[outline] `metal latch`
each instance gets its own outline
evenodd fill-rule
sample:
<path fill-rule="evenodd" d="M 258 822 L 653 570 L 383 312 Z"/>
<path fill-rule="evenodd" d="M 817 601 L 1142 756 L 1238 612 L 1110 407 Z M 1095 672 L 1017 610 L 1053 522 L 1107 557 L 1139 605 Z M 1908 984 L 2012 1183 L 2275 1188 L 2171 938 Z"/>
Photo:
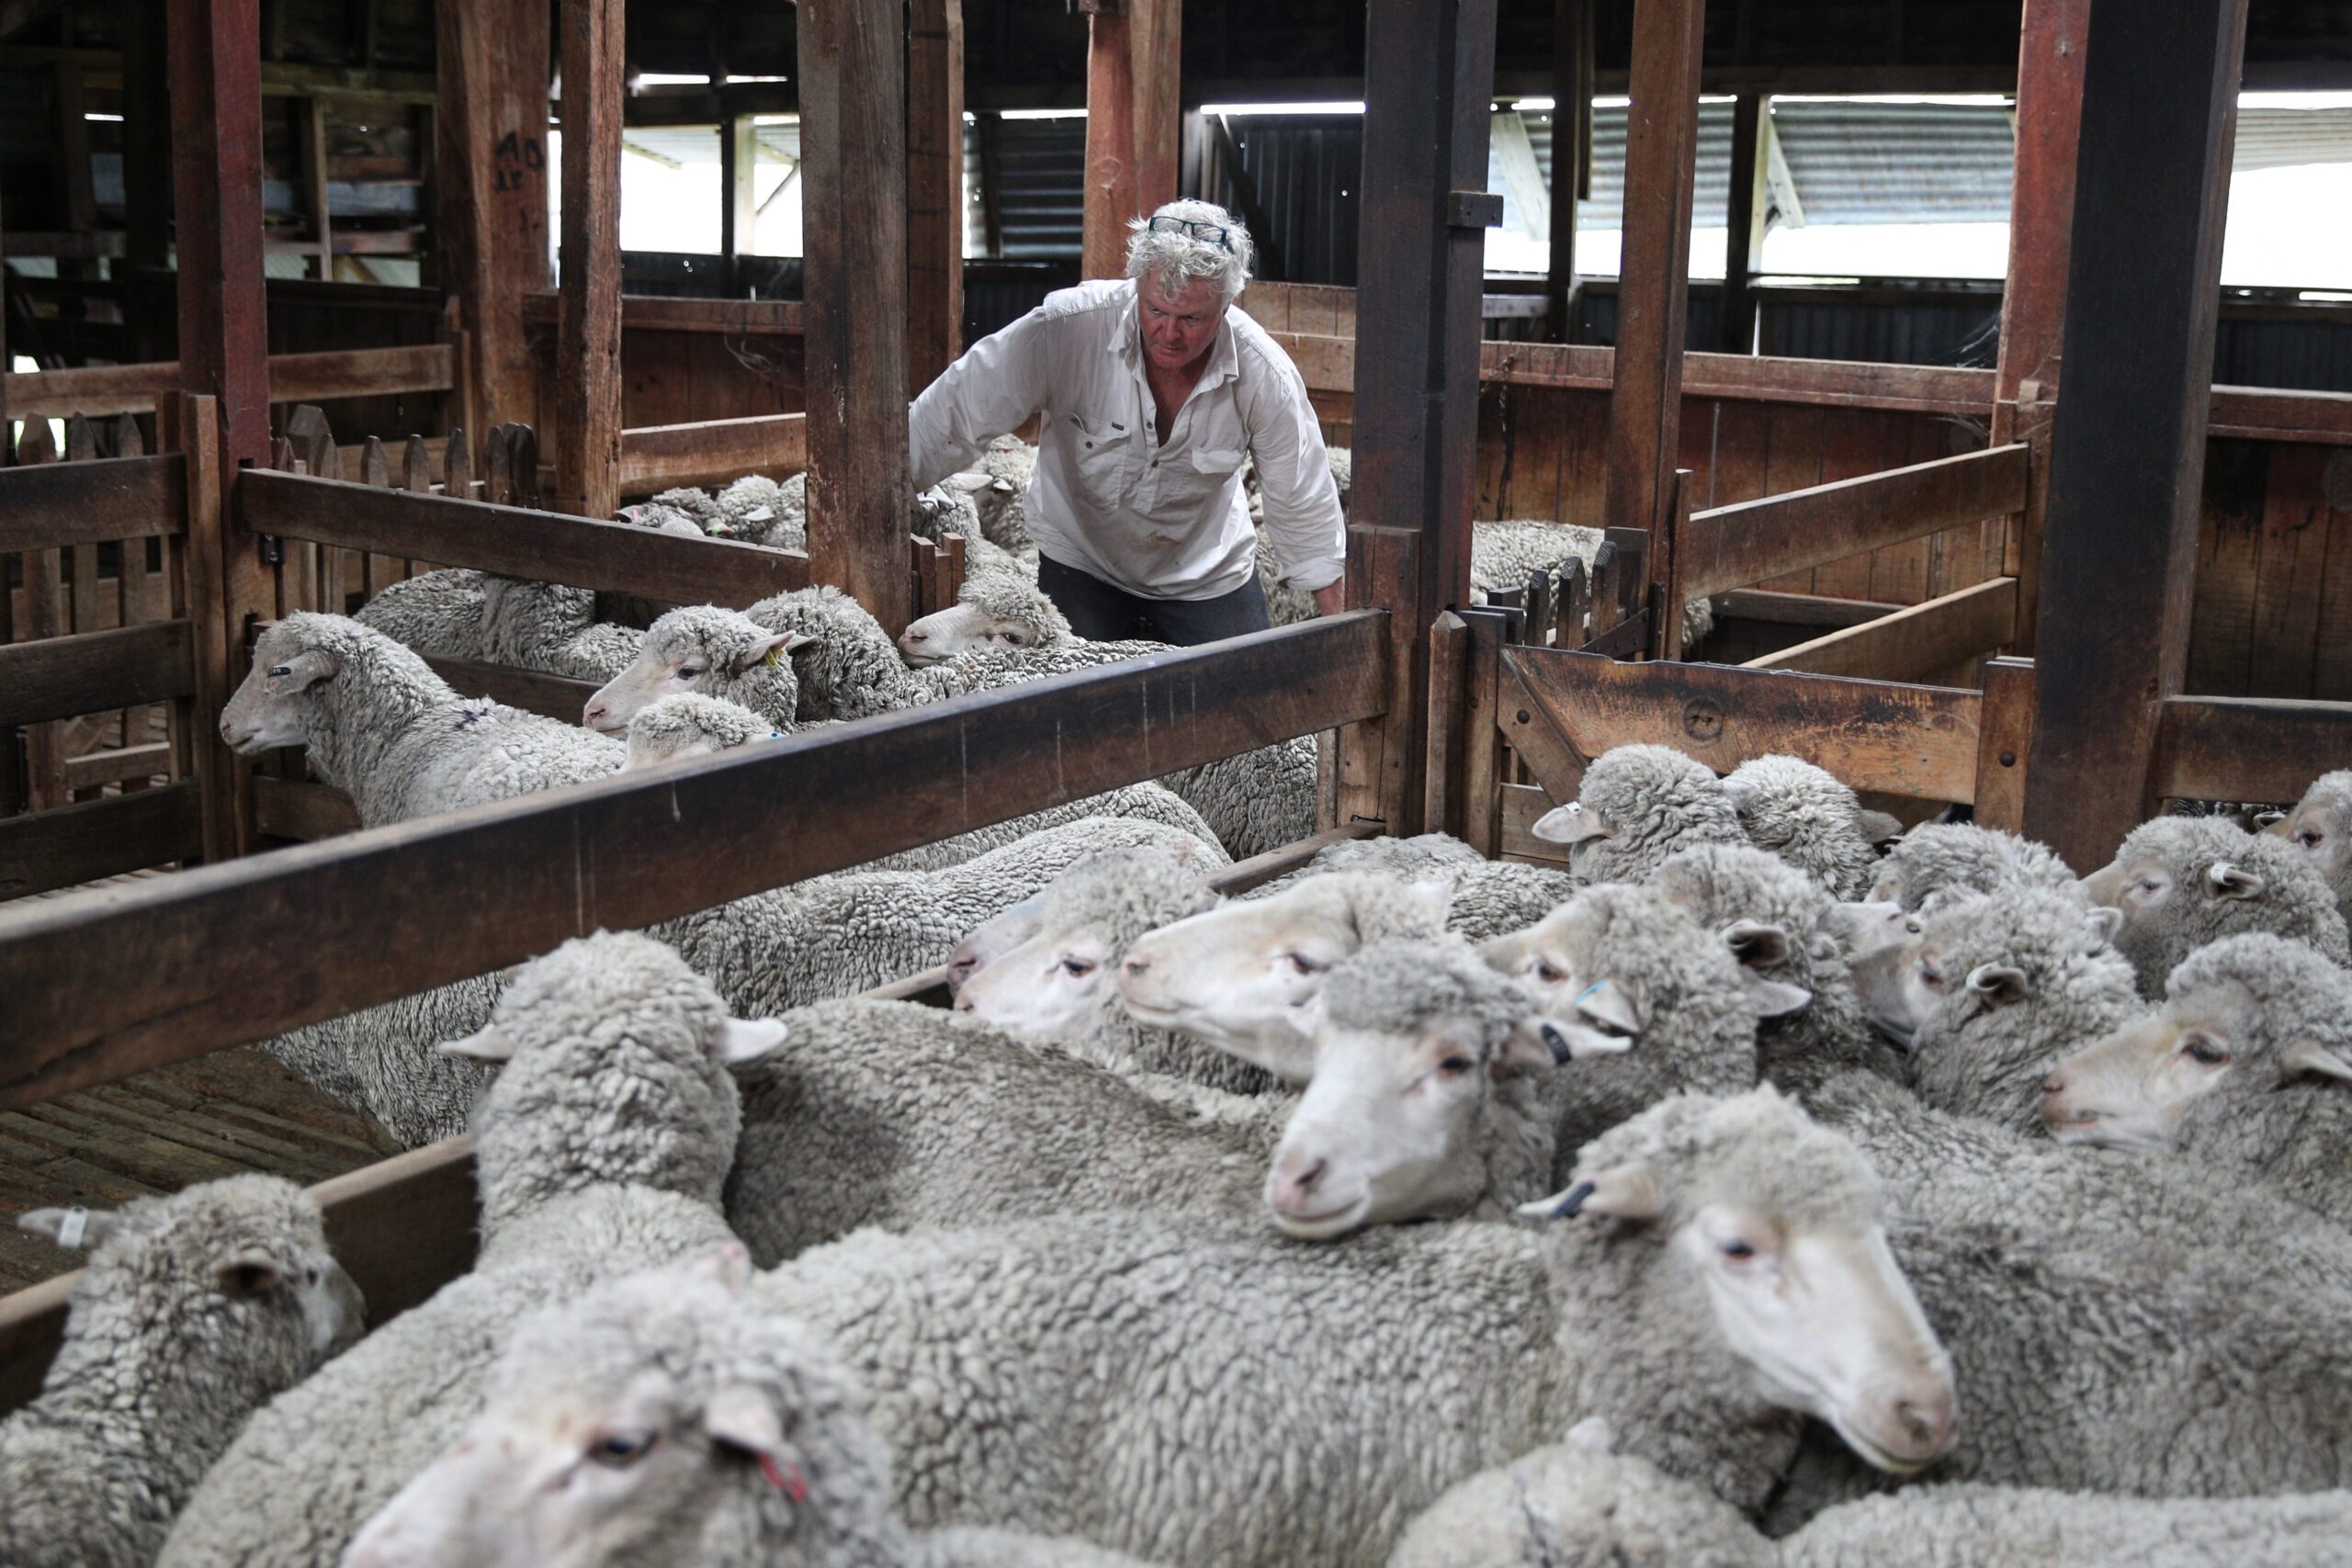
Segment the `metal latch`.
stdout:
<path fill-rule="evenodd" d="M 1482 230 L 1499 226 L 1503 220 L 1504 202 L 1501 194 L 1484 191 L 1455 190 L 1449 193 L 1446 222 L 1449 227 Z"/>

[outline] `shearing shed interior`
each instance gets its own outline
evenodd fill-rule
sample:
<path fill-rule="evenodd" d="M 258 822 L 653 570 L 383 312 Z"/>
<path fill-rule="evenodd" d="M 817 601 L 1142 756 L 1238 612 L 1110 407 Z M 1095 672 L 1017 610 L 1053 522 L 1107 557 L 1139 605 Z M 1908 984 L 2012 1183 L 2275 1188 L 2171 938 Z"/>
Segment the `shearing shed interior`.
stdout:
<path fill-rule="evenodd" d="M 302 1568 L 2344 1568 L 2352 1541 L 2352 5 L 2303 0 L 0 0 L 0 1565 Z"/>

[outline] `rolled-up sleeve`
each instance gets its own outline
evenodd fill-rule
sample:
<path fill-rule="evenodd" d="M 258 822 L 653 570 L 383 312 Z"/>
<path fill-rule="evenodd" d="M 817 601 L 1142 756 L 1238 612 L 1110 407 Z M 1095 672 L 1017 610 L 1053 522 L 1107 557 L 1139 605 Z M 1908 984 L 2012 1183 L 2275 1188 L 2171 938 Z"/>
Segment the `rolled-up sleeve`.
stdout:
<path fill-rule="evenodd" d="M 1287 586 L 1310 592 L 1329 586 L 1344 575 L 1346 525 L 1316 412 L 1296 367 L 1284 356 L 1277 363 L 1261 362 L 1270 373 L 1251 379 L 1243 409 L 1262 499 L 1265 526 Z"/>
<path fill-rule="evenodd" d="M 976 461 L 992 437 L 1015 429 L 1041 408 L 1047 394 L 1044 368 L 1052 323 L 1042 310 L 1035 310 L 973 345 L 923 391 L 909 410 L 911 482 L 918 491 L 933 486 Z"/>

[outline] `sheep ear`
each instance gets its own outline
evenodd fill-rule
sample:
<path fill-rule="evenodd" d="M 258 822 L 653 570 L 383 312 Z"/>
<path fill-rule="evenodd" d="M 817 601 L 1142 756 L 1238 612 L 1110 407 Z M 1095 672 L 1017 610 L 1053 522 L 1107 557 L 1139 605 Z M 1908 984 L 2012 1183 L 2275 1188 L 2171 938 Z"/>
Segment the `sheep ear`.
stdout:
<path fill-rule="evenodd" d="M 746 1021 L 729 1017 L 722 1022 L 718 1055 L 720 1061 L 729 1065 L 749 1062 L 768 1055 L 785 1043 L 788 1036 L 787 1027 L 781 1021 L 773 1018 Z"/>
<path fill-rule="evenodd" d="M 1899 818 L 1884 812 L 1864 809 L 1858 814 L 1858 825 L 1864 838 L 1883 855 L 1904 837 L 1904 828 Z"/>
<path fill-rule="evenodd" d="M 944 484 L 967 494 L 975 493 L 1002 482 L 982 470 L 965 470 L 949 476 Z"/>
<path fill-rule="evenodd" d="M 1495 936 L 1478 944 L 1476 950 L 1481 959 L 1491 969 L 1509 976 L 1518 970 L 1524 959 L 1528 942 L 1528 934 L 1525 930 Z"/>
<path fill-rule="evenodd" d="M 2282 1073 L 2289 1077 L 2309 1074 L 2352 1081 L 2352 1061 L 2347 1061 L 2345 1055 L 2312 1039 L 2303 1038 L 2289 1043 L 2279 1054 Z"/>
<path fill-rule="evenodd" d="M 779 1463 L 786 1450 L 781 1417 L 771 1397 L 756 1387 L 746 1384 L 731 1384 L 715 1390 L 704 1405 L 705 1427 L 712 1441 L 769 1463 Z"/>
<path fill-rule="evenodd" d="M 1575 1020 L 1546 1018 L 1534 1022 L 1555 1065 L 1628 1054 L 1638 1041 L 1631 1034 L 1608 1032 Z"/>
<path fill-rule="evenodd" d="M 283 1277 L 277 1262 L 265 1253 L 249 1250 L 238 1253 L 218 1266 L 215 1278 L 222 1293 L 235 1299 L 250 1299 L 275 1288 Z"/>
<path fill-rule="evenodd" d="M 1773 967 L 1786 962 L 1792 953 L 1788 932 L 1781 926 L 1743 919 L 1725 928 L 1723 935 L 1734 956 L 1743 966 L 1752 970 Z"/>
<path fill-rule="evenodd" d="M 1561 1032 L 1540 1017 L 1531 1016 L 1521 1019 L 1496 1050 L 1489 1061 L 1489 1077 L 1499 1080 L 1529 1074 L 1547 1072 L 1572 1054 L 1552 1043 Z"/>
<path fill-rule="evenodd" d="M 1413 910 L 1430 924 L 1442 930 L 1450 909 L 1454 892 L 1453 886 L 1446 880 L 1427 879 L 1411 883 L 1407 889 L 1408 900 Z"/>
<path fill-rule="evenodd" d="M 786 661 L 795 634 L 778 634 L 765 639 L 752 643 L 730 663 L 730 671 L 735 674 L 743 674 L 761 665 L 776 666 Z"/>
<path fill-rule="evenodd" d="M 2085 922 L 2097 945 L 2112 946 L 2122 929 L 2124 917 L 2121 909 L 2109 906 L 2099 906 L 2089 909 L 2085 916 Z"/>
<path fill-rule="evenodd" d="M 95 1249 L 119 1227 L 119 1216 L 108 1211 L 95 1211 L 80 1207 L 63 1208 L 43 1207 L 19 1214 L 15 1222 L 18 1228 L 43 1237 L 63 1249 Z"/>
<path fill-rule="evenodd" d="M 2254 818 L 2256 830 L 2263 833 L 2283 837 L 2290 836 L 2289 826 L 2290 813 L 2284 811 L 2271 810 L 2257 813 Z"/>
<path fill-rule="evenodd" d="M 502 1062 L 511 1059 L 517 1048 L 494 1021 L 474 1033 L 458 1039 L 442 1042 L 435 1047 L 442 1055 L 468 1057 L 487 1062 Z"/>
<path fill-rule="evenodd" d="M 1575 1009 L 1583 1017 L 1628 1036 L 1638 1035 L 1645 1026 L 1635 999 L 1627 987 L 1604 977 L 1589 985 L 1576 998 Z"/>
<path fill-rule="evenodd" d="M 1807 988 L 1788 983 L 1770 980 L 1750 971 L 1745 971 L 1744 990 L 1758 1019 L 1773 1019 L 1795 1015 L 1810 1008 L 1815 994 Z"/>
<path fill-rule="evenodd" d="M 711 1281 L 732 1293 L 740 1293 L 748 1286 L 752 1271 L 748 1250 L 740 1241 L 729 1241 L 713 1247 L 689 1258 L 679 1266 L 686 1277 Z"/>
<path fill-rule="evenodd" d="M 1586 1213 L 1634 1221 L 1653 1221 L 1665 1213 L 1664 1199 L 1654 1173 L 1647 1166 L 1637 1163 L 1609 1168 L 1580 1179 L 1562 1193 L 1519 1207 L 1519 1213 L 1532 1218 L 1570 1218 Z"/>
<path fill-rule="evenodd" d="M 2215 897 L 2239 900 L 2254 898 L 2262 893 L 2267 884 L 2262 875 L 2224 861 L 2210 867 L 2207 875 L 2209 886 Z"/>
<path fill-rule="evenodd" d="M 1549 811 L 1536 820 L 1531 830 L 1535 837 L 1549 842 L 1572 844 L 1594 838 L 1613 836 L 1613 830 L 1598 813 L 1589 809 L 1579 802 L 1571 802 Z"/>
<path fill-rule="evenodd" d="M 2022 1000 L 2028 993 L 2028 978 L 2022 970 L 2011 965 L 1984 964 L 1972 971 L 1967 979 L 1968 990 L 1992 1005 L 1998 1006 Z"/>

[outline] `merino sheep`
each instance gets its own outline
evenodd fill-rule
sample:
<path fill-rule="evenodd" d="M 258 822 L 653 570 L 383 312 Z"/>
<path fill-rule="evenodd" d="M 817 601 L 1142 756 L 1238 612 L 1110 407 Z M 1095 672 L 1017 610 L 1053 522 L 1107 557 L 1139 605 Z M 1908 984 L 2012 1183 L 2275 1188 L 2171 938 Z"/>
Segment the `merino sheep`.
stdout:
<path fill-rule="evenodd" d="M 718 1203 L 739 1130 L 738 1095 L 726 1066 L 775 1047 L 783 1032 L 772 1021 L 747 1024 L 729 1019 L 713 990 L 658 942 L 630 934 L 604 934 L 571 942 L 525 967 L 508 987 L 488 1029 L 450 1047 L 504 1063 L 475 1121 L 482 1244 L 477 1267 L 258 1413 L 191 1499 L 162 1555 L 164 1564 L 332 1565 L 353 1530 L 447 1445 L 480 1406 L 480 1377 L 529 1307 L 572 1295 L 601 1278 L 673 1260 L 729 1238 Z"/>
<path fill-rule="evenodd" d="M 2160 818 L 2143 824 L 2125 838 L 2112 863 L 2083 880 L 2080 890 L 2090 901 L 2122 912 L 2115 944 L 2133 964 L 2143 995 L 2160 997 L 2167 975 L 2194 951 L 2226 935 L 2256 931 L 2302 940 L 2338 965 L 2352 964 L 2346 921 L 2323 874 L 2307 853 L 2274 837 L 2252 835 L 2220 818 Z"/>
<path fill-rule="evenodd" d="M 2011 887 L 2049 892 L 2073 892 L 2075 874 L 2050 848 L 2007 832 L 1968 823 L 1918 825 L 1896 840 L 1880 863 L 1868 897 L 1873 902 L 1896 904 L 1905 912 L 1915 912 L 1939 896 L 1993 892 Z"/>
<path fill-rule="evenodd" d="M 1586 525 L 1543 520 L 1475 521 L 1472 540 L 1472 603 L 1486 604 L 1491 594 L 1524 589 L 1534 571 L 1559 572 L 1573 560 L 1590 568 L 1605 537 L 1602 530 Z M 1712 603 L 1702 596 L 1684 602 L 1681 626 L 1686 647 L 1696 648 L 1713 629 Z M 1564 642 L 1582 643 L 1582 635 L 1563 637 Z"/>
<path fill-rule="evenodd" d="M 1710 843 L 1744 843 L 1747 840 L 1731 795 L 1710 769 L 1669 747 L 1644 744 L 1615 747 L 1593 761 L 1583 776 L 1577 800 L 1547 812 L 1532 825 L 1536 838 L 1570 846 L 1571 870 L 1583 883 L 1635 882 L 1645 877 L 1674 852 Z"/>
<path fill-rule="evenodd" d="M 773 730 L 792 731 L 808 720 L 801 711 L 800 682 L 791 656 L 809 642 L 808 637 L 772 630 L 731 612 L 707 606 L 674 609 L 657 618 L 642 638 L 637 661 L 592 696 L 583 707 L 582 726 L 605 734 L 624 733 L 644 707 L 668 698 L 691 695 L 727 701 L 766 721 Z"/>
<path fill-rule="evenodd" d="M 484 699 L 462 699 L 410 649 L 347 617 L 299 611 L 273 625 L 257 642 L 251 671 L 223 710 L 219 728 L 223 739 L 243 755 L 300 743 L 319 773 L 351 795 L 363 825 L 374 827 L 612 774 L 626 759 L 620 742 Z"/>
<path fill-rule="evenodd" d="M 2336 897 L 2339 912 L 2352 922 L 2352 769 L 2328 773 L 2314 781 L 2292 809 L 2263 831 L 2286 840 L 2308 855 Z"/>
<path fill-rule="evenodd" d="M 786 729 L 731 701 L 688 692 L 660 698 L 638 712 L 627 727 L 628 750 L 623 771 L 639 771 L 673 761 L 719 754 L 759 741 L 784 737 Z"/>
<path fill-rule="evenodd" d="M 1475 942 L 1522 929 L 1542 918 L 1572 895 L 1580 884 L 1571 874 L 1552 868 L 1487 860 L 1464 841 L 1441 832 L 1408 837 L 1344 840 L 1323 848 L 1305 867 L 1267 883 L 1246 897 L 1253 899 L 1274 896 L 1306 880 L 1331 872 L 1374 871 L 1411 881 L 1442 884 L 1451 890 L 1444 915 L 1446 929 Z"/>
<path fill-rule="evenodd" d="M 17 1225 L 69 1249 L 89 1247 L 91 1256 L 73 1291 L 63 1336 L 38 1397 L 0 1423 L 0 1560 L 14 1568 L 146 1568 L 182 1505 L 252 1412 L 359 1336 L 365 1309 L 356 1288 L 326 1249 L 317 1201 L 280 1178 L 243 1174 L 191 1187 L 172 1196 L 137 1199 L 117 1211 L 40 1208 L 17 1216 Z"/>
<path fill-rule="evenodd" d="M 1821 767 L 1793 757 L 1770 753 L 1743 762 L 1723 780 L 1748 840 L 1812 876 L 1837 899 L 1859 899 L 1870 889 L 1880 856 L 1863 824 L 1860 802 L 1852 790 Z"/>
<path fill-rule="evenodd" d="M 975 462 L 976 468 L 989 477 L 989 484 L 973 493 L 984 536 L 997 547 L 1014 553 L 1035 550 L 1026 525 L 1025 500 L 1034 477 L 1038 449 L 1015 436 L 1004 435 L 994 438 Z"/>
<path fill-rule="evenodd" d="M 1029 649 L 1056 646 L 1076 639 L 1066 615 L 1037 586 L 1035 579 L 1015 566 L 1001 566 L 967 572 L 955 605 L 912 621 L 896 641 L 902 660 L 916 669 L 944 663 L 976 649 L 997 647 Z"/>
<path fill-rule="evenodd" d="M 1680 1098 L 1588 1147 L 1575 1186 L 1540 1207 L 1586 1223 L 1530 1228 L 1476 1223 L 1387 1229 L 1318 1248 L 1229 1227 L 1133 1215 L 1076 1216 L 970 1232 L 858 1235 L 803 1256 L 753 1287 L 771 1310 L 808 1320 L 873 1391 L 875 1426 L 898 1451 L 899 1503 L 917 1526 L 950 1518 L 1074 1534 L 1172 1563 L 1377 1564 L 1408 1519 L 1447 1486 L 1599 1415 L 1611 1421 L 1628 1448 L 1747 1508 L 1760 1503 L 1797 1438 L 1797 1413 L 1817 1415 L 1881 1463 L 1905 1470 L 1928 1463 L 1951 1441 L 1951 1366 L 1886 1251 L 1877 1189 L 1853 1149 L 1767 1089 L 1724 1102 Z"/>
<path fill-rule="evenodd" d="M 2063 1060 L 2048 1079 L 2041 1112 L 2060 1142 L 2179 1152 L 2208 1164 L 2266 1181 L 2324 1215 L 2352 1213 L 2352 976 L 2300 942 L 2264 933 L 2243 933 L 2199 949 L 2171 973 L 2164 1008 Z"/>
<path fill-rule="evenodd" d="M 292 1030 L 262 1043 L 262 1048 L 324 1094 L 373 1118 L 403 1148 L 413 1148 L 461 1134 L 492 1074 L 485 1063 L 435 1050 L 437 1043 L 471 1034 L 488 1023 L 505 982 L 502 976 L 469 977 Z"/>
<path fill-rule="evenodd" d="M 457 1443 L 407 1484 L 355 1538 L 343 1568 L 536 1568 L 557 1562 L 571 1568 L 968 1568 L 983 1561 L 1014 1568 L 1140 1568 L 1129 1559 L 1078 1542 L 963 1530 L 926 1536 L 909 1531 L 893 1509 L 890 1454 L 865 1420 L 864 1393 L 819 1339 L 799 1325 L 756 1311 L 742 1292 L 749 1273 L 738 1247 L 599 1287 L 576 1302 L 544 1305 L 524 1323 L 487 1375 L 484 1404 Z M 585 1464 L 598 1484 L 548 1487 L 542 1478 Z"/>
<path fill-rule="evenodd" d="M 1835 1508 L 1776 1543 L 1719 1499 L 1642 1460 L 1596 1450 L 1571 1435 L 1570 1441 L 1541 1448 L 1452 1487 L 1406 1531 L 1386 1568 L 1878 1568 L 1929 1561 L 1938 1568 L 2014 1568 L 2028 1562 L 2086 1568 L 2336 1568 L 2352 1536 L 2352 1492 L 2258 1499 L 2150 1499 L 1969 1484 L 1921 1486 Z"/>

